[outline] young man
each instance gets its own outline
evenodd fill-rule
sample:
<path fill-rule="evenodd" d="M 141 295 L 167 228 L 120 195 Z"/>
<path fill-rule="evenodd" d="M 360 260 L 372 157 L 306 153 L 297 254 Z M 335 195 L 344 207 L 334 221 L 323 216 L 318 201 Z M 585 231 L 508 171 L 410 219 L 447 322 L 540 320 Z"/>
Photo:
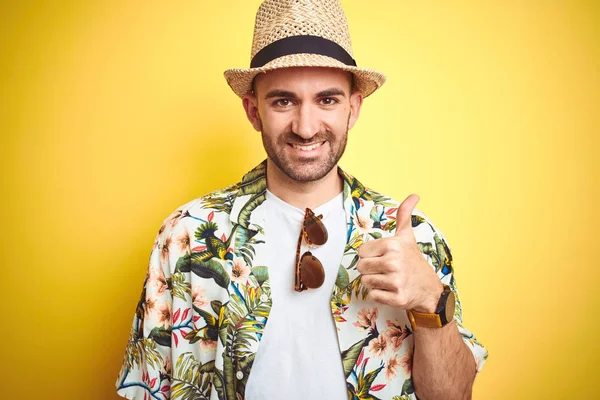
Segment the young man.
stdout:
<path fill-rule="evenodd" d="M 414 208 L 420 198 L 413 194 L 400 203 L 367 188 L 337 165 L 344 151 L 348 133 L 358 118 L 363 99 L 383 84 L 385 77 L 376 71 L 355 67 L 345 16 L 338 0 L 266 0 L 258 10 L 254 34 L 251 68 L 225 71 L 230 87 L 243 99 L 244 109 L 255 130 L 260 131 L 268 159 L 245 175 L 241 182 L 182 205 L 163 222 L 155 241 L 141 299 L 137 308 L 123 366 L 116 383 L 118 393 L 126 398 L 163 399 L 470 399 L 473 381 L 488 353 L 462 324 L 462 313 L 452 269 L 452 254 L 444 236 L 423 213 Z"/>

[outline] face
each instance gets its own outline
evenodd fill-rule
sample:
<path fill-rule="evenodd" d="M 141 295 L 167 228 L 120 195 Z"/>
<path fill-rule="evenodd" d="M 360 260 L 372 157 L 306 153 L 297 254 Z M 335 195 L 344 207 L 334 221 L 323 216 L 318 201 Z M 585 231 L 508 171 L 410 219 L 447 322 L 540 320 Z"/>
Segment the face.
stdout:
<path fill-rule="evenodd" d="M 243 102 L 247 115 L 256 130 L 261 132 L 264 147 L 269 158 L 281 172 L 294 181 L 303 182 L 316 181 L 326 176 L 337 164 L 345 149 L 348 131 L 357 120 L 362 102 L 362 95 L 358 91 L 351 93 L 351 73 L 332 68 L 295 67 L 275 70 L 257 76 L 254 83 L 255 93 L 244 97 Z"/>

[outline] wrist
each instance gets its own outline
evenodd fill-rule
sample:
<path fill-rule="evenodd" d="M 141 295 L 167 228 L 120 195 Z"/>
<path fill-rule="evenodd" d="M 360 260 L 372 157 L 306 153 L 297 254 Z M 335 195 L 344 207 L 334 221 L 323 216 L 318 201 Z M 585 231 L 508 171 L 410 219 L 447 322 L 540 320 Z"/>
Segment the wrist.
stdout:
<path fill-rule="evenodd" d="M 425 313 L 431 314 L 436 312 L 442 294 L 444 289 L 443 285 L 441 281 L 437 280 L 437 284 L 435 284 L 433 288 L 424 299 L 422 303 L 418 306 L 413 308 L 415 311 Z"/>

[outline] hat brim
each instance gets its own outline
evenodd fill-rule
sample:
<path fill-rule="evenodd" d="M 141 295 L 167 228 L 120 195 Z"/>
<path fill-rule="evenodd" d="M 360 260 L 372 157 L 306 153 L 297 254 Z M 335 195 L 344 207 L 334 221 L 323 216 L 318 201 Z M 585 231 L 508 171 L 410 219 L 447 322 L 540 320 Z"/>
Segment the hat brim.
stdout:
<path fill-rule="evenodd" d="M 355 88 L 360 91 L 365 98 L 382 86 L 386 79 L 385 75 L 379 72 L 374 70 L 356 67 L 347 65 L 331 57 L 315 54 L 300 53 L 280 57 L 273 60 L 263 66 L 258 68 L 240 69 L 229 69 L 224 72 L 225 79 L 232 89 L 240 98 L 252 92 L 252 80 L 260 73 L 265 73 L 275 69 L 295 67 L 323 67 L 338 68 L 353 73 L 355 77 Z"/>

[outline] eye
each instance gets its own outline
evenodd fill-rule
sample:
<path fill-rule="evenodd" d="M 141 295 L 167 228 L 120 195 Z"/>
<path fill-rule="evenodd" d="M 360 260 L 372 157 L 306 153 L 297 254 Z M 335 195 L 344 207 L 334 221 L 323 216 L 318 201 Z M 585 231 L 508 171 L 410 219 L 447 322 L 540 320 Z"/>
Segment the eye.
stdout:
<path fill-rule="evenodd" d="M 273 105 L 280 107 L 286 107 L 290 105 L 291 105 L 291 101 L 288 99 L 279 99 L 275 101 L 274 100 Z"/>
<path fill-rule="evenodd" d="M 326 97 L 326 98 L 321 99 L 321 104 L 328 106 L 334 105 L 334 104 L 338 103 L 338 100 L 334 98 L 330 97 Z"/>

